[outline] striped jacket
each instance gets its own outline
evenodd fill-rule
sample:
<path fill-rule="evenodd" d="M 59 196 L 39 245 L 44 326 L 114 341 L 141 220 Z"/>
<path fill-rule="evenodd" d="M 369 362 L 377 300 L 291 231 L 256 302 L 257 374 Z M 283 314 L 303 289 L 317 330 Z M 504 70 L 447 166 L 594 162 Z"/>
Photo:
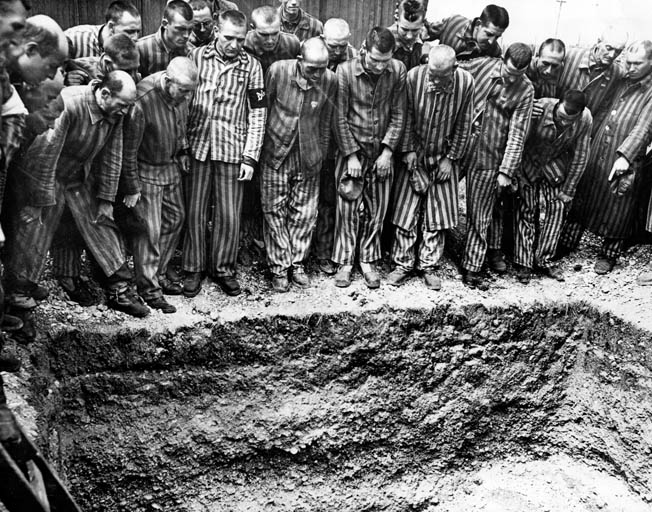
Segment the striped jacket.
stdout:
<path fill-rule="evenodd" d="M 139 52 L 140 60 L 139 72 L 143 78 L 156 72 L 165 70 L 172 59 L 179 56 L 186 57 L 190 52 L 190 47 L 180 50 L 172 50 L 165 45 L 162 35 L 163 28 L 161 27 L 154 33 L 143 37 L 137 41 L 136 46 Z"/>
<path fill-rule="evenodd" d="M 463 62 L 461 66 L 472 74 L 475 80 L 474 127 L 480 128 L 473 152 L 474 166 L 478 169 L 496 169 L 501 173 L 513 178 L 521 162 L 523 147 L 528 130 L 533 106 L 534 90 L 528 78 L 524 76 L 511 85 L 504 84 L 501 74 L 503 60 L 486 57 Z"/>
<path fill-rule="evenodd" d="M 606 111 L 606 107 L 615 87 L 624 75 L 624 71 L 617 63 L 605 69 L 597 68 L 593 57 L 595 46 L 589 49 L 573 48 L 567 49 L 563 71 L 557 87 L 557 97 L 562 98 L 564 93 L 570 89 L 578 89 L 586 93 L 587 99 L 587 104 L 592 114 L 594 120 L 593 127 L 594 131 L 597 129 Z"/>
<path fill-rule="evenodd" d="M 104 25 L 78 25 L 63 31 L 69 42 L 69 59 L 75 59 L 85 57 L 98 57 L 104 52 L 101 34 Z"/>
<path fill-rule="evenodd" d="M 178 152 L 188 148 L 186 137 L 188 114 L 188 102 L 184 101 L 178 104 L 164 91 L 162 81 L 164 72 L 158 72 L 142 80 L 137 87 L 138 94 L 135 109 L 134 121 L 137 125 L 134 134 L 135 140 L 139 141 L 137 156 L 138 164 L 138 173 L 141 181 L 157 185 L 169 185 L 180 182 L 180 174 L 177 162 Z"/>
<path fill-rule="evenodd" d="M 22 166 L 30 180 L 30 205 L 39 207 L 56 205 L 55 180 L 67 187 L 78 186 L 85 182 L 94 159 L 97 172 L 94 172 L 96 198 L 113 202 L 116 194 L 121 170 L 123 139 L 122 126 L 122 118 L 107 118 L 97 104 L 94 93 L 95 82 L 85 86 L 72 86 L 63 89 L 61 93 L 64 103 L 64 111 L 56 121 L 54 128 L 37 137 L 27 151 Z"/>
<path fill-rule="evenodd" d="M 473 114 L 474 83 L 473 78 L 468 72 L 458 68 L 455 72 L 453 81 L 446 92 L 437 92 L 432 89 L 428 77 L 428 65 L 423 65 L 409 71 L 407 77 L 407 90 L 408 102 L 406 127 L 401 148 L 403 152 L 415 151 L 421 154 L 425 153 L 429 156 L 447 156 L 455 160 L 461 159 L 464 154 L 470 134 Z"/>
<path fill-rule="evenodd" d="M 326 69 L 318 84 L 310 84 L 300 74 L 296 60 L 283 60 L 272 64 L 266 78 L 266 88 L 268 96 L 269 108 L 262 159 L 268 167 L 275 170 L 279 168 L 293 147 L 297 142 L 302 164 L 302 171 L 307 174 L 318 173 L 327 152 L 330 135 L 332 113 L 337 91 L 337 79 L 334 73 Z"/>
<path fill-rule="evenodd" d="M 451 47 L 455 50 L 458 60 L 467 60 L 479 57 L 487 56 L 494 57 L 501 57 L 502 51 L 497 41 L 486 50 L 481 49 L 473 36 L 473 25 L 480 22 L 479 18 L 475 18 L 471 20 L 460 15 L 455 15 L 437 22 L 426 22 L 426 28 L 428 32 L 428 40 L 439 40 L 440 44 L 444 44 Z"/>
<path fill-rule="evenodd" d="M 243 50 L 232 60 L 224 60 L 214 45 L 197 48 L 190 56 L 199 69 L 199 85 L 190 106 L 188 140 L 193 157 L 200 161 L 210 160 L 238 164 L 244 161 L 252 164 L 258 161 L 263 141 L 267 111 L 267 106 L 262 70 L 259 62 Z"/>
<path fill-rule="evenodd" d="M 560 187 L 561 192 L 571 197 L 575 195 L 577 185 L 585 169 L 589 153 L 592 122 L 592 117 L 588 109 L 584 109 L 582 116 L 559 134 L 554 119 L 554 111 L 560 100 L 553 98 L 544 98 L 539 101 L 544 110 L 540 117 L 532 121 L 523 156 L 522 172 L 529 182 L 535 182 L 543 178 L 555 187 Z"/>
<path fill-rule="evenodd" d="M 378 77 L 375 85 L 363 67 L 361 56 L 339 65 L 337 69 L 338 87 L 335 126 L 336 141 L 341 152 L 346 157 L 361 150 L 369 158 L 375 159 L 380 153 L 382 144 L 394 151 L 398 148 L 404 130 L 407 95 L 405 90 L 406 74 L 405 66 L 401 62 L 391 59 L 387 67 Z"/>
<path fill-rule="evenodd" d="M 264 75 L 274 62 L 282 60 L 294 59 L 299 55 L 301 43 L 295 35 L 283 32 L 279 33 L 279 39 L 275 48 L 271 51 L 263 51 L 257 48 L 254 43 L 255 32 L 251 29 L 247 34 L 244 46 L 245 51 L 257 58 L 261 65 Z"/>
<path fill-rule="evenodd" d="M 308 13 L 301 9 L 300 10 L 300 15 L 297 21 L 288 20 L 284 15 L 282 6 L 278 9 L 281 20 L 281 31 L 295 35 L 300 41 L 304 41 L 312 37 L 320 36 L 323 32 L 323 26 L 322 22 Z"/>
<path fill-rule="evenodd" d="M 610 238 L 626 238 L 631 232 L 636 201 L 635 186 L 625 196 L 617 196 L 612 193 L 608 178 L 615 160 L 622 155 L 631 163 L 631 169 L 637 176 L 647 147 L 652 140 L 652 73 L 640 81 L 634 83 L 624 78 L 619 79 L 615 86 L 601 123 L 593 129 L 593 138 L 589 160 L 586 170 L 578 188 L 577 198 L 574 204 L 574 211 L 583 222 L 584 226 L 598 235 Z"/>

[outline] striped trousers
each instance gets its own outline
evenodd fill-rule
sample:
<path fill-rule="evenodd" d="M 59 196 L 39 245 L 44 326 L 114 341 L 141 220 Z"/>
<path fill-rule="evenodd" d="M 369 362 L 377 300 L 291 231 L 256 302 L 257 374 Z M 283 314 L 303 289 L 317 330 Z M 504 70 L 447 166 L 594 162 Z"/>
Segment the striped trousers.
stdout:
<path fill-rule="evenodd" d="M 302 266 L 308 255 L 312 236 L 317 220 L 320 178 L 319 173 L 303 173 L 299 151 L 295 145 L 279 168 L 275 170 L 262 163 L 261 168 L 261 202 L 264 216 L 263 233 L 269 266 L 273 275 L 286 275 L 290 267 Z"/>
<path fill-rule="evenodd" d="M 165 274 L 169 262 L 178 243 L 185 216 L 182 191 L 179 182 L 167 185 L 157 185 L 141 180 L 141 198 L 133 209 L 135 215 L 142 219 L 147 227 L 146 232 L 136 232 L 130 238 L 130 244 L 133 256 L 134 270 L 136 284 L 139 294 L 146 300 L 153 299 L 162 295 L 158 280 L 158 275 Z"/>
<path fill-rule="evenodd" d="M 359 262 L 372 263 L 381 259 L 380 237 L 386 212 L 390 199 L 393 172 L 383 181 L 378 180 L 375 173 L 372 169 L 375 163 L 375 159 L 370 159 L 361 154 L 360 158 L 364 181 L 362 193 L 357 200 L 351 201 L 344 199 L 338 194 L 336 200 L 336 215 L 335 236 L 332 260 L 341 265 L 353 265 L 357 247 L 359 250 Z M 338 155 L 336 167 L 336 184 L 347 170 L 346 159 Z"/>
<path fill-rule="evenodd" d="M 336 204 L 335 160 L 329 159 L 325 161 L 320 174 L 320 186 L 317 223 L 315 229 L 313 247 L 315 255 L 318 259 L 330 259 L 332 255 L 333 249 L 335 228 Z"/>
<path fill-rule="evenodd" d="M 453 165 L 453 174 L 449 180 L 431 184 L 425 195 L 417 194 L 410 183 L 411 173 L 407 171 L 404 164 L 400 164 L 394 185 L 392 222 L 395 226 L 394 239 L 392 246 L 392 259 L 394 264 L 407 270 L 417 267 L 424 270 L 436 267 L 444 252 L 445 230 L 457 225 L 459 213 L 458 166 Z M 421 232 L 418 263 L 416 261 L 416 247 L 419 231 Z"/>
<path fill-rule="evenodd" d="M 208 211 L 212 201 L 213 208 L 212 229 L 210 244 L 211 267 L 210 272 L 216 276 L 234 275 L 239 242 L 244 182 L 238 181 L 241 165 L 209 160 L 202 162 L 192 158 L 191 167 L 184 186 L 186 209 L 186 233 L 183 246 L 183 270 L 187 272 L 202 272 L 207 270 L 207 252 L 206 233 L 208 222 Z"/>
<path fill-rule="evenodd" d="M 574 221 L 568 221 L 564 224 L 559 243 L 562 245 L 572 250 L 574 250 L 578 248 L 585 229 L 584 228 L 581 223 Z M 624 245 L 624 239 L 610 238 L 603 238 L 599 254 L 602 256 L 613 258 L 618 258 L 622 253 Z"/>
<path fill-rule="evenodd" d="M 10 250 L 8 265 L 8 272 L 17 277 L 26 279 L 32 282 L 38 282 L 44 268 L 47 254 L 66 207 L 70 210 L 71 216 L 85 244 L 106 276 L 110 277 L 123 267 L 126 259 L 120 233 L 114 221 L 104 218 L 94 221 L 98 206 L 96 198 L 88 182 L 81 186 L 67 189 L 61 184 L 56 182 L 56 205 L 42 209 L 42 223 L 35 221 L 25 223 L 16 215 L 15 239 L 9 244 Z"/>
<path fill-rule="evenodd" d="M 488 230 L 494 219 L 494 210 L 499 203 L 497 193 L 497 181 L 498 171 L 494 169 L 470 169 L 466 177 L 467 183 L 467 228 L 465 249 L 462 267 L 468 271 L 479 272 L 482 267 L 488 246 Z M 498 233 L 494 231 L 492 243 L 496 243 Z"/>
<path fill-rule="evenodd" d="M 555 253 L 563 225 L 565 214 L 567 210 L 567 206 L 556 198 L 560 188 L 552 185 L 543 179 L 533 184 L 526 184 L 522 182 L 517 196 L 514 223 L 515 240 L 514 249 L 514 263 L 529 268 L 536 266 L 540 268 L 547 268 L 551 266 L 551 260 Z"/>

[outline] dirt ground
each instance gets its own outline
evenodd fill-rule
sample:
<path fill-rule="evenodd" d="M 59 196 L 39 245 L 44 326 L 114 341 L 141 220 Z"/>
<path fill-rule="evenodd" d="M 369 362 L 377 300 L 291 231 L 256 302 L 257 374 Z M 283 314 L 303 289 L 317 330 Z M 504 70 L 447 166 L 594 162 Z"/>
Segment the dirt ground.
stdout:
<path fill-rule="evenodd" d="M 168 316 L 156 311 L 141 321 L 99 306 L 82 308 L 67 300 L 50 280 L 51 297 L 35 310 L 42 334 L 36 344 L 11 346 L 27 363 L 21 373 L 7 378 L 10 404 L 26 427 L 58 465 L 85 510 L 174 511 L 298 510 L 389 511 L 652 511 L 652 473 L 648 459 L 652 449 L 652 354 L 647 343 L 652 326 L 650 288 L 637 286 L 636 277 L 651 261 L 650 247 L 629 249 L 613 273 L 599 277 L 592 270 L 598 244 L 589 238 L 580 253 L 562 262 L 566 282 L 537 277 L 524 286 L 510 276 L 492 276 L 488 292 L 467 289 L 450 258 L 442 263 L 443 290 L 429 292 L 417 276 L 398 289 L 383 283 L 379 290 L 368 290 L 358 273 L 351 287 L 343 290 L 309 266 L 312 287 L 274 295 L 260 260 L 241 272 L 244 294 L 228 298 L 208 279 L 197 298 L 169 297 L 179 312 Z"/>

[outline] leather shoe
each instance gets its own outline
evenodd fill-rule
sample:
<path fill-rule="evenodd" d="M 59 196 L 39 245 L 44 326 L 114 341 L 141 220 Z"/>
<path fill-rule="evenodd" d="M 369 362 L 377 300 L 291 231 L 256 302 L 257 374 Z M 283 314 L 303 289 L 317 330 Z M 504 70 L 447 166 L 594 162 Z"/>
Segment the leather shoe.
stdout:
<path fill-rule="evenodd" d="M 463 283 L 472 288 L 476 288 L 480 290 L 485 291 L 489 288 L 479 272 L 469 271 L 465 271 L 463 274 Z"/>
<path fill-rule="evenodd" d="M 272 287 L 274 291 L 280 293 L 284 293 L 288 291 L 290 286 L 288 280 L 286 276 L 278 275 L 274 275 L 272 278 Z"/>
<path fill-rule="evenodd" d="M 160 310 L 162 313 L 167 314 L 175 313 L 177 311 L 176 307 L 171 304 L 164 299 L 165 298 L 161 296 L 150 299 L 146 301 L 147 304 L 150 308 Z"/>
<path fill-rule="evenodd" d="M 187 272 L 185 276 L 183 287 L 183 295 L 190 298 L 195 297 L 200 292 L 202 285 L 201 272 Z"/>
<path fill-rule="evenodd" d="M 351 271 L 347 270 L 342 267 L 340 267 L 334 277 L 334 282 L 335 286 L 342 288 L 347 287 L 351 285 Z"/>
<path fill-rule="evenodd" d="M 230 296 L 236 296 L 241 293 L 241 289 L 239 283 L 235 277 L 230 275 L 220 276 L 215 277 L 215 281 L 222 290 L 225 293 Z"/>
<path fill-rule="evenodd" d="M 492 249 L 488 249 L 486 257 L 487 266 L 492 270 L 499 273 L 502 273 L 506 271 L 506 265 L 504 257 L 500 250 Z"/>
<path fill-rule="evenodd" d="M 64 277 L 58 279 L 59 284 L 69 297 L 71 301 L 77 302 L 80 306 L 87 307 L 95 304 L 98 302 L 93 293 L 87 281 L 79 278 Z"/>
<path fill-rule="evenodd" d="M 410 271 L 404 268 L 400 267 L 396 267 L 388 276 L 388 280 L 387 281 L 389 285 L 397 287 L 401 285 L 406 281 L 410 274 Z"/>
<path fill-rule="evenodd" d="M 520 265 L 515 265 L 516 269 L 515 275 L 516 279 L 522 284 L 529 284 L 532 274 L 531 269 L 527 267 Z"/>
<path fill-rule="evenodd" d="M 441 290 L 442 285 L 441 278 L 432 271 L 424 271 L 423 277 L 427 288 L 433 290 L 437 290 L 435 291 Z"/>
<path fill-rule="evenodd" d="M 318 262 L 318 266 L 321 272 L 327 275 L 333 275 L 337 272 L 337 268 L 335 264 L 329 259 L 320 259 Z"/>
<path fill-rule="evenodd" d="M 125 313 L 135 317 L 142 318 L 149 315 L 150 311 L 143 303 L 141 298 L 129 288 L 121 290 L 111 290 L 109 293 L 108 307 Z"/>
<path fill-rule="evenodd" d="M 603 275 L 608 273 L 612 271 L 616 263 L 616 259 L 611 257 L 604 256 L 598 258 L 595 264 L 594 268 L 595 274 Z"/>
<path fill-rule="evenodd" d="M 8 332 L 14 332 L 19 330 L 23 328 L 24 324 L 21 318 L 5 313 L 2 319 L 2 323 L 0 327 L 3 331 Z"/>
<path fill-rule="evenodd" d="M 178 282 L 174 282 L 169 279 L 164 275 L 160 275 L 158 279 L 159 285 L 164 295 L 181 295 L 183 292 L 183 286 Z"/>
<path fill-rule="evenodd" d="M 378 272 L 373 267 L 372 270 L 368 272 L 363 272 L 363 276 L 366 284 L 368 288 L 372 289 L 376 289 L 380 287 L 380 276 Z"/>
<path fill-rule="evenodd" d="M 565 278 L 563 272 L 560 268 L 556 267 L 543 267 L 538 269 L 537 269 L 540 274 L 549 278 L 554 279 L 560 282 L 564 282 Z"/>
<path fill-rule="evenodd" d="M 301 288 L 306 288 L 310 286 L 310 281 L 303 268 L 301 267 L 294 267 L 292 270 L 292 279 L 293 283 Z"/>

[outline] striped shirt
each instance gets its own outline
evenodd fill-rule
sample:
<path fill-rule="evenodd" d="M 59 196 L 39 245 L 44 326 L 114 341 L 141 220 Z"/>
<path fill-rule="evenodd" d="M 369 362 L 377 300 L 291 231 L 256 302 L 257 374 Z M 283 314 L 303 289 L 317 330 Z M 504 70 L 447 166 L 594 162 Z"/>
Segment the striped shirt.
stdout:
<path fill-rule="evenodd" d="M 172 59 L 179 56 L 183 57 L 188 56 L 190 50 L 187 46 L 184 50 L 174 50 L 167 47 L 164 42 L 162 34 L 163 26 L 154 33 L 141 38 L 136 43 L 140 58 L 140 63 L 139 72 L 143 78 L 157 72 L 165 70 Z"/>
<path fill-rule="evenodd" d="M 190 106 L 188 139 L 193 157 L 202 162 L 207 159 L 229 163 L 238 164 L 244 161 L 251 163 L 257 162 L 261 151 L 267 113 L 262 69 L 259 62 L 243 50 L 232 60 L 225 60 L 214 45 L 199 48 L 192 53 L 191 58 L 199 68 L 199 85 Z"/>
<path fill-rule="evenodd" d="M 297 143 L 302 165 L 302 171 L 307 174 L 318 173 L 323 160 L 326 156 L 329 142 L 332 114 L 337 88 L 337 79 L 335 74 L 329 70 L 325 70 L 317 84 L 309 83 L 299 72 L 297 60 L 283 60 L 272 64 L 266 78 L 266 88 L 268 96 L 269 108 L 266 133 L 261 160 L 274 171 L 278 169 L 292 149 Z"/>
<path fill-rule="evenodd" d="M 473 114 L 474 81 L 470 73 L 459 68 L 455 70 L 453 81 L 446 90 L 438 91 L 431 86 L 428 76 L 428 65 L 423 65 L 409 71 L 407 77 L 407 89 L 408 103 L 406 127 L 402 147 L 403 152 L 417 151 L 420 155 L 435 156 L 447 156 L 455 160 L 461 159 L 464 154 L 470 134 Z"/>
<path fill-rule="evenodd" d="M 440 44 L 448 45 L 454 49 L 458 60 L 467 60 L 479 57 L 487 56 L 492 57 L 501 57 L 502 51 L 499 44 L 495 42 L 486 50 L 481 49 L 478 44 L 473 35 L 473 28 L 476 23 L 480 23 L 479 17 L 471 20 L 460 15 L 455 15 L 437 22 L 426 22 L 426 28 L 428 32 L 428 40 L 439 40 Z"/>
<path fill-rule="evenodd" d="M 279 13 L 281 17 L 281 31 L 295 35 L 301 42 L 313 37 L 320 36 L 323 32 L 323 26 L 322 22 L 308 13 L 301 9 L 299 9 L 299 15 L 296 20 L 290 20 L 285 16 L 282 6 L 279 9 Z"/>
<path fill-rule="evenodd" d="M 104 25 L 78 25 L 63 31 L 69 42 L 69 59 L 75 59 L 85 57 L 91 57 L 100 56 L 104 51 L 103 47 L 102 32 Z"/>
<path fill-rule="evenodd" d="M 94 88 L 98 83 L 93 82 L 85 86 L 72 86 L 63 89 L 61 93 L 64 103 L 64 110 L 52 129 L 37 137 L 27 151 L 23 163 L 23 167 L 30 178 L 31 197 L 30 204 L 37 207 L 51 206 L 55 204 L 55 180 L 68 187 L 80 186 L 86 179 L 92 163 L 96 159 L 97 170 L 94 174 L 96 181 L 96 198 L 113 202 L 116 195 L 121 168 L 123 135 L 121 118 L 107 118 L 100 109 L 95 99 Z"/>
<path fill-rule="evenodd" d="M 522 171 L 527 179 L 533 183 L 544 177 L 552 186 L 560 186 L 563 193 L 573 198 L 579 181 L 585 169 L 589 154 L 592 123 L 592 117 L 588 109 L 584 109 L 582 116 L 569 126 L 559 133 L 554 118 L 554 111 L 560 100 L 553 98 L 542 98 L 539 103 L 544 108 L 543 113 L 539 118 L 532 121 L 524 150 Z"/>
<path fill-rule="evenodd" d="M 557 90 L 557 97 L 561 98 L 566 91 L 572 89 L 578 89 L 586 93 L 587 99 L 587 104 L 594 118 L 593 130 L 597 129 L 599 122 L 604 113 L 601 106 L 609 102 L 608 98 L 612 96 L 614 88 L 624 73 L 619 66 L 615 64 L 606 68 L 599 67 L 594 60 L 595 47 L 590 49 L 576 48 L 569 48 L 566 54 L 564 67 Z"/>
<path fill-rule="evenodd" d="M 534 91 L 529 79 L 525 76 L 510 85 L 504 83 L 501 74 L 503 60 L 486 57 L 463 62 L 461 66 L 474 76 L 475 86 L 474 125 L 481 124 L 481 129 L 476 142 L 474 158 L 476 169 L 497 169 L 500 173 L 513 177 L 521 161 L 523 147 L 528 131 L 533 104 Z"/>
<path fill-rule="evenodd" d="M 406 68 L 401 62 L 391 59 L 387 67 L 381 74 L 371 78 L 364 68 L 361 56 L 341 64 L 337 69 L 338 89 L 336 106 L 335 131 L 336 140 L 341 152 L 346 157 L 361 150 L 369 159 L 375 159 L 380 153 L 383 145 L 395 151 L 399 145 L 404 130 L 407 99 L 405 87 L 406 81 Z"/>
<path fill-rule="evenodd" d="M 274 62 L 282 60 L 294 59 L 299 55 L 301 43 L 295 35 L 283 32 L 279 33 L 279 39 L 275 48 L 270 51 L 265 51 L 256 47 L 254 42 L 255 36 L 255 30 L 250 30 L 247 34 L 244 45 L 244 49 L 250 54 L 257 58 L 261 65 L 264 75 Z"/>
<path fill-rule="evenodd" d="M 188 115 L 188 101 L 177 104 L 165 91 L 162 83 L 164 72 L 158 72 L 142 80 L 137 87 L 138 92 L 134 112 L 134 121 L 137 125 L 133 135 L 139 142 L 137 157 L 140 180 L 156 185 L 168 185 L 178 183 L 180 179 L 180 174 L 176 159 L 180 151 L 187 148 L 186 134 Z"/>

